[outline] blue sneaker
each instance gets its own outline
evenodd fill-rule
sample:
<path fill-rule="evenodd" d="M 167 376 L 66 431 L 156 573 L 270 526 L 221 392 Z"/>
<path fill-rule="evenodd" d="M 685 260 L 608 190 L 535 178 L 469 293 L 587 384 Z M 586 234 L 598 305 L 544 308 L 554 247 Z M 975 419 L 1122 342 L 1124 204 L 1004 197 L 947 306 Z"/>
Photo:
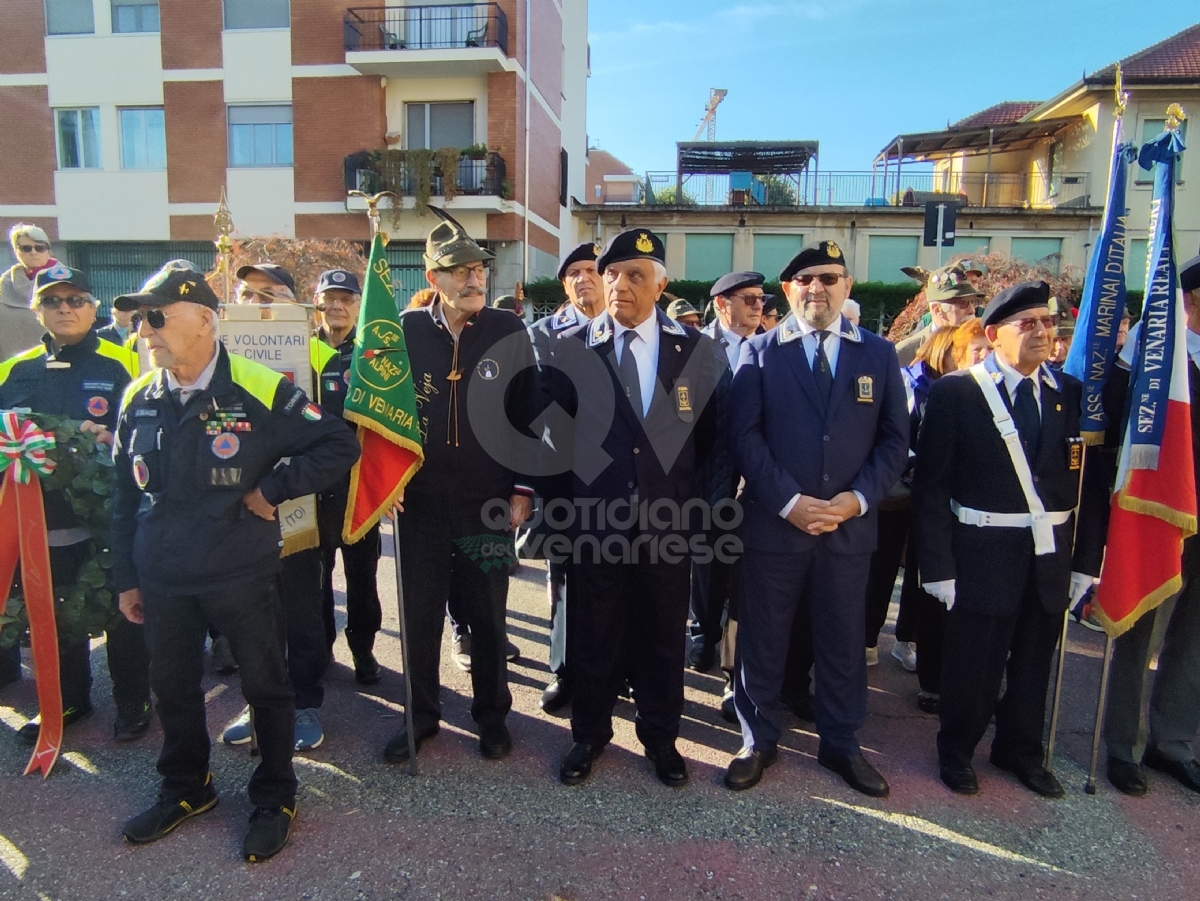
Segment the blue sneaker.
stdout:
<path fill-rule="evenodd" d="M 252 729 L 250 708 L 248 704 L 233 721 L 228 724 L 222 734 L 222 740 L 226 745 L 236 746 L 250 743 L 252 736 Z"/>
<path fill-rule="evenodd" d="M 323 743 L 324 733 L 315 708 L 297 709 L 295 719 L 294 747 L 296 751 L 306 751 L 316 749 Z"/>

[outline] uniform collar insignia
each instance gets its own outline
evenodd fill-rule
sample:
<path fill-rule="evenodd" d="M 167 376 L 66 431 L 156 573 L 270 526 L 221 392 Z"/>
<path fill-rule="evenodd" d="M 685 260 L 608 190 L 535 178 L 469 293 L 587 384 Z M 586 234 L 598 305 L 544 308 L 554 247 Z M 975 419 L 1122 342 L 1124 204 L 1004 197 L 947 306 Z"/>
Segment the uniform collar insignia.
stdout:
<path fill-rule="evenodd" d="M 579 317 L 576 309 L 573 304 L 568 303 L 554 315 L 551 325 L 554 330 L 562 330 L 573 326 L 579 323 Z"/>
<path fill-rule="evenodd" d="M 663 333 L 679 336 L 685 336 L 686 332 L 684 326 L 666 316 L 661 310 L 656 308 L 656 315 L 660 324 Z"/>
<path fill-rule="evenodd" d="M 1041 379 L 1043 384 L 1052 390 L 1059 391 L 1060 387 L 1058 380 L 1055 374 L 1047 365 L 1043 363 L 1040 368 Z"/>
<path fill-rule="evenodd" d="M 841 319 L 841 324 L 840 335 L 842 339 L 855 343 L 862 343 L 863 339 L 860 329 L 843 316 Z"/>
<path fill-rule="evenodd" d="M 589 322 L 588 329 L 587 347 L 593 348 L 611 340 L 613 333 L 613 328 L 611 318 L 608 313 L 604 312 Z"/>
<path fill-rule="evenodd" d="M 794 313 L 790 313 L 776 326 L 777 338 L 777 342 L 781 345 L 802 339 L 803 334 L 796 321 Z"/>

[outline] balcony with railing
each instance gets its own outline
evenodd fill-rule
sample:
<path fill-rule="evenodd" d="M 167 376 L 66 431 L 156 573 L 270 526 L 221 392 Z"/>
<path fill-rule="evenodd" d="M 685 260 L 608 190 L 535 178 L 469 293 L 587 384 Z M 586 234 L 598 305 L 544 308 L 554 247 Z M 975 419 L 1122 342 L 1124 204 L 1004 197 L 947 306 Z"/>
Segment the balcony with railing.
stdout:
<path fill-rule="evenodd" d="M 389 151 L 370 153 L 362 151 L 344 157 L 344 177 L 346 191 L 356 190 L 371 194 L 389 190 L 401 197 L 420 198 L 424 196 L 422 179 L 428 179 L 428 196 L 450 199 L 460 196 L 490 198 L 484 205 L 490 207 L 496 205 L 496 199 L 504 198 L 509 190 L 504 159 L 499 153 L 491 152 L 480 158 L 463 153 L 460 157 L 450 179 L 435 155 L 425 151 Z"/>
<path fill-rule="evenodd" d="M 508 22 L 504 11 L 495 3 L 391 6 L 347 9 L 343 22 L 346 61 L 361 72 L 385 76 L 475 74 L 505 70 L 513 64 L 508 59 Z"/>
<path fill-rule="evenodd" d="M 678 206 L 813 207 L 903 207 L 924 206 L 925 202 L 948 199 L 969 207 L 1022 209 L 1092 209 L 1104 201 L 1091 195 L 1089 173 L 1063 173 L 1049 177 L 1023 173 L 949 173 L 914 170 L 910 171 L 807 171 L 791 175 L 760 176 L 742 172 L 722 175 L 690 174 L 680 179 L 676 172 L 647 172 L 643 188 L 643 204 Z"/>

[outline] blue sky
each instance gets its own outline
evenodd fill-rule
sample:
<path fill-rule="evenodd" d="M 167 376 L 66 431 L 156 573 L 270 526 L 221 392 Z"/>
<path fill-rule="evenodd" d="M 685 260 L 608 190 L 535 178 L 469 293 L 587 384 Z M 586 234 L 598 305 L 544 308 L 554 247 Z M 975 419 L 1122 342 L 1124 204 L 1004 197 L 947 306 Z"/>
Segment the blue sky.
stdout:
<path fill-rule="evenodd" d="M 715 0 L 591 0 L 589 36 L 592 56 L 588 117 L 589 141 L 623 160 L 637 172 L 674 169 L 675 141 L 691 141 L 702 116 L 711 86 L 730 90 L 717 115 L 717 140 L 819 140 L 821 170 L 869 170 L 875 154 L 898 133 L 934 130 L 1002 100 L 1046 100 L 1089 73 L 1200 21 L 1200 5 L 1190 0 L 1145 0 L 1135 3 L 1100 0 L 957 0 L 774 0 L 726 2 Z"/>

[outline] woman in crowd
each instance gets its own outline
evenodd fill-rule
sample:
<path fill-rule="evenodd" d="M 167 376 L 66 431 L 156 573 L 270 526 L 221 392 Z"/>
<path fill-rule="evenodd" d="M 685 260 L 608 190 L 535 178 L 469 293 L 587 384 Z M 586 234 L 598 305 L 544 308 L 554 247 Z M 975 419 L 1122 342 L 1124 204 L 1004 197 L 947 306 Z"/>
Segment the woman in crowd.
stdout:
<path fill-rule="evenodd" d="M 38 273 L 59 263 L 51 254 L 50 241 L 44 230 L 35 225 L 22 223 L 13 226 L 9 231 L 9 241 L 18 262 L 0 276 L 0 360 L 5 360 L 38 344 L 45 331 L 31 307 L 34 279 Z"/>

